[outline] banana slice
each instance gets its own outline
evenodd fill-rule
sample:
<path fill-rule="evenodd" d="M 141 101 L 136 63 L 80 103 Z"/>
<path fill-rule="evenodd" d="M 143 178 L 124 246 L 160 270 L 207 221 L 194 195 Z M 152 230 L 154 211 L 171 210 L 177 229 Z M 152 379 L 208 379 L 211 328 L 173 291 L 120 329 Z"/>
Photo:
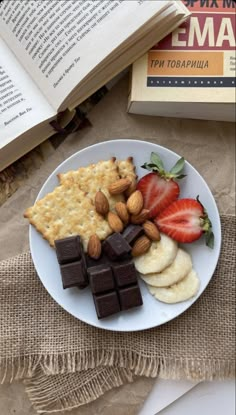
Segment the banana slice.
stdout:
<path fill-rule="evenodd" d="M 134 259 L 134 263 L 137 271 L 144 275 L 152 273 L 157 273 L 162 271 L 172 263 L 175 258 L 177 254 L 178 248 L 177 242 L 172 239 L 165 234 L 161 233 L 161 240 L 157 242 L 153 242 L 148 252 L 135 258 Z"/>
<path fill-rule="evenodd" d="M 158 300 L 162 302 L 170 304 L 175 303 L 181 302 L 189 299 L 196 295 L 199 289 L 200 283 L 199 279 L 194 269 L 192 269 L 188 275 L 182 280 L 176 284 L 169 287 L 165 287 L 159 288 L 152 286 L 148 285 L 148 288 L 151 294 Z"/>
<path fill-rule="evenodd" d="M 145 275 L 140 274 L 141 278 L 148 284 L 157 287 L 167 287 L 173 285 L 181 280 L 191 271 L 192 267 L 192 263 L 191 256 L 185 251 L 179 248 L 176 256 L 172 264 L 159 273 L 153 273 Z"/>

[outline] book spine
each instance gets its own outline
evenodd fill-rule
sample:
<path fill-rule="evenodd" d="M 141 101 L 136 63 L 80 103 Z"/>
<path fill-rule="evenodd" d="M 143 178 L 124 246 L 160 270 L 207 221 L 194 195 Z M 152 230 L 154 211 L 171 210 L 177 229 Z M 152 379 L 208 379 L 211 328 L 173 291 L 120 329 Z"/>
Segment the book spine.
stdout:
<path fill-rule="evenodd" d="M 188 7 L 192 14 L 189 20 L 158 44 L 153 47 L 148 53 L 147 80 L 147 87 L 168 87 L 203 88 L 207 87 L 228 88 L 235 88 L 235 74 L 236 66 L 235 47 L 236 43 L 235 36 L 235 8 L 236 4 L 234 0 L 186 0 L 182 2 Z"/>

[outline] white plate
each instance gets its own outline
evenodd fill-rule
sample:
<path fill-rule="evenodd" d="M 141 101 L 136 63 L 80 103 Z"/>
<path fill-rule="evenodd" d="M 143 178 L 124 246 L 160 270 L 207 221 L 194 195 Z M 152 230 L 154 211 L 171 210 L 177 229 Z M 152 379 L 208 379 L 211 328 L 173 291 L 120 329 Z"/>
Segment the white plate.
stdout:
<path fill-rule="evenodd" d="M 211 191 L 199 173 L 186 161 L 184 171 L 188 176 L 180 181 L 181 192 L 180 197 L 190 197 L 194 198 L 199 195 L 200 200 L 207 210 L 212 223 L 215 240 L 214 250 L 207 247 L 203 238 L 191 244 L 187 244 L 185 248 L 192 256 L 193 265 L 199 276 L 201 285 L 198 295 L 192 299 L 181 303 L 170 305 L 159 302 L 149 293 L 144 283 L 140 281 L 143 300 L 143 306 L 129 311 L 119 313 L 105 319 L 98 320 L 96 314 L 91 293 L 89 287 L 81 291 L 76 288 L 63 290 L 61 281 L 60 272 L 55 252 L 36 230 L 30 225 L 30 247 L 33 261 L 40 279 L 47 291 L 58 304 L 75 317 L 91 325 L 108 330 L 123 331 L 133 331 L 146 329 L 161 325 L 173 319 L 189 308 L 203 292 L 212 277 L 219 257 L 221 241 L 221 234 L 220 219 L 217 207 Z M 170 169 L 181 156 L 161 146 L 147 142 L 123 139 L 100 143 L 84 149 L 78 152 L 59 165 L 44 184 L 38 195 L 38 200 L 54 189 L 58 184 L 57 173 L 63 172 L 103 160 L 109 159 L 113 156 L 124 159 L 129 156 L 133 156 L 139 178 L 148 172 L 140 167 L 145 161 L 149 161 L 151 152 L 157 152 L 161 157 L 166 168 Z"/>

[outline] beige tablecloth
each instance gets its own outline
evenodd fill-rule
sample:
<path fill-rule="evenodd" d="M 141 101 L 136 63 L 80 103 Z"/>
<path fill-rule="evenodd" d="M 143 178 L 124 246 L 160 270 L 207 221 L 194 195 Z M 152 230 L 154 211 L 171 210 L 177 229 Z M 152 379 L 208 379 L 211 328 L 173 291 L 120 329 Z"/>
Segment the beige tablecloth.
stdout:
<path fill-rule="evenodd" d="M 51 157 L 43 164 L 41 168 L 33 173 L 31 178 L 1 207 L 0 224 L 0 259 L 5 259 L 28 250 L 28 224 L 21 214 L 25 208 L 33 203 L 40 187 L 48 176 L 60 162 L 76 151 L 95 143 L 116 138 L 135 138 L 150 141 L 164 146 L 184 156 L 202 175 L 208 183 L 215 197 L 221 214 L 234 214 L 235 199 L 234 194 L 235 185 L 234 180 L 235 126 L 229 123 L 170 119 L 129 115 L 126 111 L 128 88 L 128 81 L 125 77 L 111 91 L 92 111 L 89 115 L 92 127 L 70 135 Z M 118 414 L 136 414 L 152 384 L 152 380 L 141 378 L 132 385 L 128 385 L 119 390 L 114 390 L 107 393 L 100 399 L 75 411 L 76 414 L 97 413 L 110 414 L 114 412 Z M 16 414 L 20 414 L 18 407 Z M 129 390 L 133 390 L 130 396 Z"/>

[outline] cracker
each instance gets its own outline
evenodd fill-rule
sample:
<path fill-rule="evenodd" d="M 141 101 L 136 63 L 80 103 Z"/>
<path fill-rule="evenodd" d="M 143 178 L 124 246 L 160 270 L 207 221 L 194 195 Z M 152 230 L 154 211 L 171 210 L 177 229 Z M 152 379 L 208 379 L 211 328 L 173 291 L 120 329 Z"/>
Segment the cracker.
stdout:
<path fill-rule="evenodd" d="M 133 163 L 133 158 L 131 157 L 129 157 L 125 160 L 117 160 L 117 164 L 120 177 L 123 178 L 130 178 L 131 180 L 134 179 L 136 180 L 137 176 L 136 175 L 135 167 Z"/>
<path fill-rule="evenodd" d="M 124 201 L 124 195 L 110 195 L 109 191 L 107 190 L 110 184 L 122 177 L 135 178 L 136 176 L 132 157 L 130 157 L 125 160 L 118 160 L 114 157 L 106 161 L 100 161 L 97 163 L 91 164 L 85 167 L 81 167 L 76 170 L 72 170 L 65 173 L 59 173 L 58 177 L 61 184 L 66 183 L 77 183 L 80 189 L 85 192 L 90 199 L 94 202 L 95 196 L 98 190 L 101 190 L 106 196 L 109 202 L 110 210 L 114 210 L 115 204 L 119 201 Z"/>
<path fill-rule="evenodd" d="M 100 187 L 107 187 L 113 182 L 120 178 L 119 177 L 118 168 L 114 157 L 107 161 L 100 161 L 95 164 L 91 164 L 85 167 L 81 167 L 76 170 L 72 170 L 65 173 L 59 173 L 58 177 L 61 184 L 68 182 L 72 183 L 76 183 L 79 185 L 80 189 L 87 193 L 89 197 L 93 198 L 95 194 Z"/>
<path fill-rule="evenodd" d="M 88 240 L 91 235 L 96 233 L 101 240 L 103 240 L 112 233 L 107 221 L 100 215 L 96 211 L 94 205 L 95 196 L 98 190 L 103 191 L 109 202 L 110 210 L 114 210 L 115 203 L 119 201 L 124 201 L 124 195 L 109 195 L 108 186 L 120 178 L 127 177 L 132 178 L 136 177 L 132 157 L 128 157 L 127 160 L 119 160 L 118 162 L 114 156 L 109 160 L 103 161 L 63 173 L 58 174 L 60 185 L 55 188 L 54 191 L 48 194 L 43 198 L 35 203 L 35 205 L 27 209 L 24 215 L 49 243 L 53 247 L 55 240 L 78 234 L 81 236 L 85 251 L 87 247 Z"/>
<path fill-rule="evenodd" d="M 88 240 L 91 235 L 96 233 L 101 240 L 102 240 L 112 233 L 107 221 L 100 215 L 96 212 L 91 200 L 83 191 L 79 189 L 77 183 L 66 183 L 56 187 L 53 192 L 49 193 L 44 197 L 26 210 L 24 215 L 30 222 L 42 235 L 54 248 L 54 240 L 63 238 L 74 235 L 80 235 L 86 252 L 87 246 Z"/>
<path fill-rule="evenodd" d="M 114 205 L 118 200 L 123 199 L 123 197 L 114 197 L 110 195 L 107 189 L 110 184 L 119 179 L 118 169 L 115 157 L 107 161 L 100 161 L 95 164 L 91 164 L 85 167 L 81 167 L 77 170 L 69 171 L 65 173 L 59 173 L 58 176 L 60 183 L 77 183 L 79 187 L 82 191 L 86 192 L 87 197 L 89 197 L 92 201 L 94 203 L 95 196 L 98 190 L 103 191 L 107 197 L 111 209 L 113 209 Z"/>

